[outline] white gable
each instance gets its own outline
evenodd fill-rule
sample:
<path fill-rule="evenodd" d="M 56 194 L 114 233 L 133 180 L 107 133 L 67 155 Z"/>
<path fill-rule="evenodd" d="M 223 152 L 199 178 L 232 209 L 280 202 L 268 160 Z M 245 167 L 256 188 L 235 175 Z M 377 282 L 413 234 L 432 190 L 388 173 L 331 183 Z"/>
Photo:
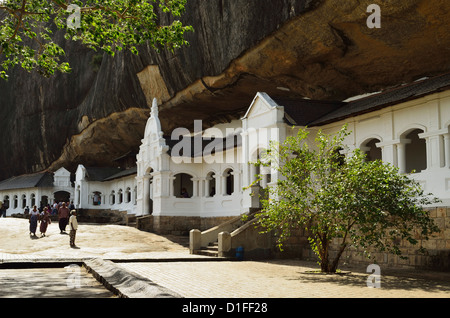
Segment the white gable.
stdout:
<path fill-rule="evenodd" d="M 61 168 L 55 172 L 54 175 L 54 186 L 57 187 L 71 187 L 70 174 L 70 172 L 64 168 Z"/>
<path fill-rule="evenodd" d="M 246 113 L 242 119 L 245 119 L 251 116 L 253 116 L 265 113 L 268 111 L 272 110 L 280 106 L 266 93 L 262 92 L 258 92 Z"/>

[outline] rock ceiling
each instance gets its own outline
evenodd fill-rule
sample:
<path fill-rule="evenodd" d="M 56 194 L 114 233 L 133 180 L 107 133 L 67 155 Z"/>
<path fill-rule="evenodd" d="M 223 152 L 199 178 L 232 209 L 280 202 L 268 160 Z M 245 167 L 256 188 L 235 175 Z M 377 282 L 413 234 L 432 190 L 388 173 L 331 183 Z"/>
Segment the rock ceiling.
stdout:
<path fill-rule="evenodd" d="M 389 1 L 361 0 L 281 0 L 276 2 L 267 0 L 190 0 L 183 19 L 194 26 L 195 32 L 187 36 L 191 45 L 173 53 L 163 52 L 157 55 L 152 49 L 144 48 L 138 57 L 120 54 L 113 59 L 86 50 L 69 43 L 65 47 L 74 70 L 72 74 L 45 80 L 18 71 L 9 83 L 0 85 L 0 123 L 6 132 L 0 143 L 0 179 L 15 174 L 63 166 L 73 170 L 79 162 L 88 165 L 113 165 L 112 159 L 139 147 L 153 96 L 158 98 L 163 129 L 169 134 L 174 127 L 191 127 L 194 119 L 203 119 L 205 126 L 238 118 L 249 105 L 257 92 L 263 91 L 271 95 L 289 95 L 314 99 L 339 100 L 450 71 L 450 3 L 446 0 L 393 0 Z M 368 5 L 378 2 L 381 9 L 381 28 L 369 28 L 366 23 Z"/>

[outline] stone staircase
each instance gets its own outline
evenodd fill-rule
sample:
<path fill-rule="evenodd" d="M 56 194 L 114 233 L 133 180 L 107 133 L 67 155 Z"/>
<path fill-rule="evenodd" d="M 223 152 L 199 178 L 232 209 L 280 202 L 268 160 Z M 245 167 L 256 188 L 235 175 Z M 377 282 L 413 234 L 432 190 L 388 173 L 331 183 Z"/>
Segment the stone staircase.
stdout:
<path fill-rule="evenodd" d="M 137 218 L 135 214 L 127 214 L 127 220 L 126 225 L 132 227 L 136 228 L 137 226 Z"/>
<path fill-rule="evenodd" d="M 218 249 L 218 241 L 214 242 L 212 242 L 208 244 L 208 246 L 200 248 L 200 249 L 195 251 L 195 254 L 200 255 L 208 256 L 213 257 L 218 257 L 219 254 Z"/>
<path fill-rule="evenodd" d="M 198 230 L 191 230 L 190 235 L 190 253 L 200 255 L 215 257 L 223 257 L 223 237 L 220 233 L 226 233 L 231 238 L 235 233 L 239 233 L 246 230 L 253 222 L 255 213 L 260 209 L 253 209 L 247 214 L 247 218 L 245 221 L 242 216 L 238 216 L 230 220 L 208 230 L 201 232 Z M 254 228 L 254 224 L 250 227 Z"/>

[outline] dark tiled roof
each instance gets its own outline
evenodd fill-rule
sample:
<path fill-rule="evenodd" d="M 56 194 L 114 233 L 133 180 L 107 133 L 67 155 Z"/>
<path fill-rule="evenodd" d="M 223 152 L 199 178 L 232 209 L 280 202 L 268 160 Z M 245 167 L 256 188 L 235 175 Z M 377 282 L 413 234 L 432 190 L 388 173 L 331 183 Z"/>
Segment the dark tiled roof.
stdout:
<path fill-rule="evenodd" d="M 340 108 L 344 103 L 337 101 L 323 101 L 303 99 L 286 99 L 275 97 L 277 98 L 271 98 L 280 106 L 284 106 L 285 116 L 285 121 L 291 125 L 306 126 L 310 123 L 327 114 Z"/>
<path fill-rule="evenodd" d="M 13 177 L 6 180 L 0 182 L 0 190 L 11 190 L 15 189 L 36 188 L 41 188 L 52 187 L 54 181 L 53 177 L 53 173 L 47 172 L 41 172 L 39 173 L 31 174 Z"/>
<path fill-rule="evenodd" d="M 86 176 L 87 180 L 92 181 L 103 181 L 108 178 L 121 172 L 122 171 L 120 168 L 102 167 L 86 167 Z"/>
<path fill-rule="evenodd" d="M 346 103 L 338 109 L 325 115 L 311 123 L 311 126 L 318 126 L 344 119 L 350 117 L 381 109 L 390 106 L 428 95 L 434 93 L 450 89 L 450 73 L 421 80 L 408 84 L 392 88 L 373 95 L 352 101 Z"/>
<path fill-rule="evenodd" d="M 137 174 L 137 167 L 132 167 L 134 168 L 127 169 L 119 172 L 115 174 L 104 179 L 103 181 L 110 181 L 116 179 L 117 179 L 128 176 Z"/>

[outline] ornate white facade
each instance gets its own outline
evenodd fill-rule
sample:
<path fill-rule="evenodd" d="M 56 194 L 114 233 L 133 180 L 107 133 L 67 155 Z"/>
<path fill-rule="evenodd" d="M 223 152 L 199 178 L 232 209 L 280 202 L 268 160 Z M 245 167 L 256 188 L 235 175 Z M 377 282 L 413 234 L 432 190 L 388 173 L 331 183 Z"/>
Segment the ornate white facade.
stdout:
<path fill-rule="evenodd" d="M 430 192 L 442 199 L 442 206 L 450 206 L 450 75 L 439 78 L 420 81 L 388 91 L 345 102 L 325 102 L 305 100 L 279 100 L 261 92 L 256 95 L 243 118 L 205 130 L 196 129 L 192 132 L 181 128 L 173 132 L 171 136 L 164 135 L 158 116 L 158 104 L 154 100 L 136 161 L 136 169 L 102 171 L 80 165 L 75 173 L 76 177 L 71 195 L 77 208 L 90 209 L 112 209 L 140 215 L 196 217 L 205 218 L 236 216 L 259 206 L 258 192 L 269 183 L 277 179 L 276 171 L 265 171 L 266 178 L 255 184 L 255 175 L 259 172 L 249 162 L 255 161 L 271 140 L 282 141 L 288 136 L 297 133 L 297 129 L 306 127 L 311 133 L 311 139 L 320 128 L 326 133 L 336 133 L 346 123 L 351 134 L 345 139 L 348 149 L 360 148 L 367 152 L 370 159 L 381 159 L 398 167 L 402 173 L 407 173 L 422 184 L 426 192 Z M 1 187 L 3 181 L 0 185 L 0 199 L 30 197 L 32 189 L 22 189 L 15 191 Z M 56 191 L 68 188 L 66 172 L 60 171 L 55 177 L 54 188 L 47 190 L 50 198 Z M 188 195 L 182 194 L 184 188 Z"/>

